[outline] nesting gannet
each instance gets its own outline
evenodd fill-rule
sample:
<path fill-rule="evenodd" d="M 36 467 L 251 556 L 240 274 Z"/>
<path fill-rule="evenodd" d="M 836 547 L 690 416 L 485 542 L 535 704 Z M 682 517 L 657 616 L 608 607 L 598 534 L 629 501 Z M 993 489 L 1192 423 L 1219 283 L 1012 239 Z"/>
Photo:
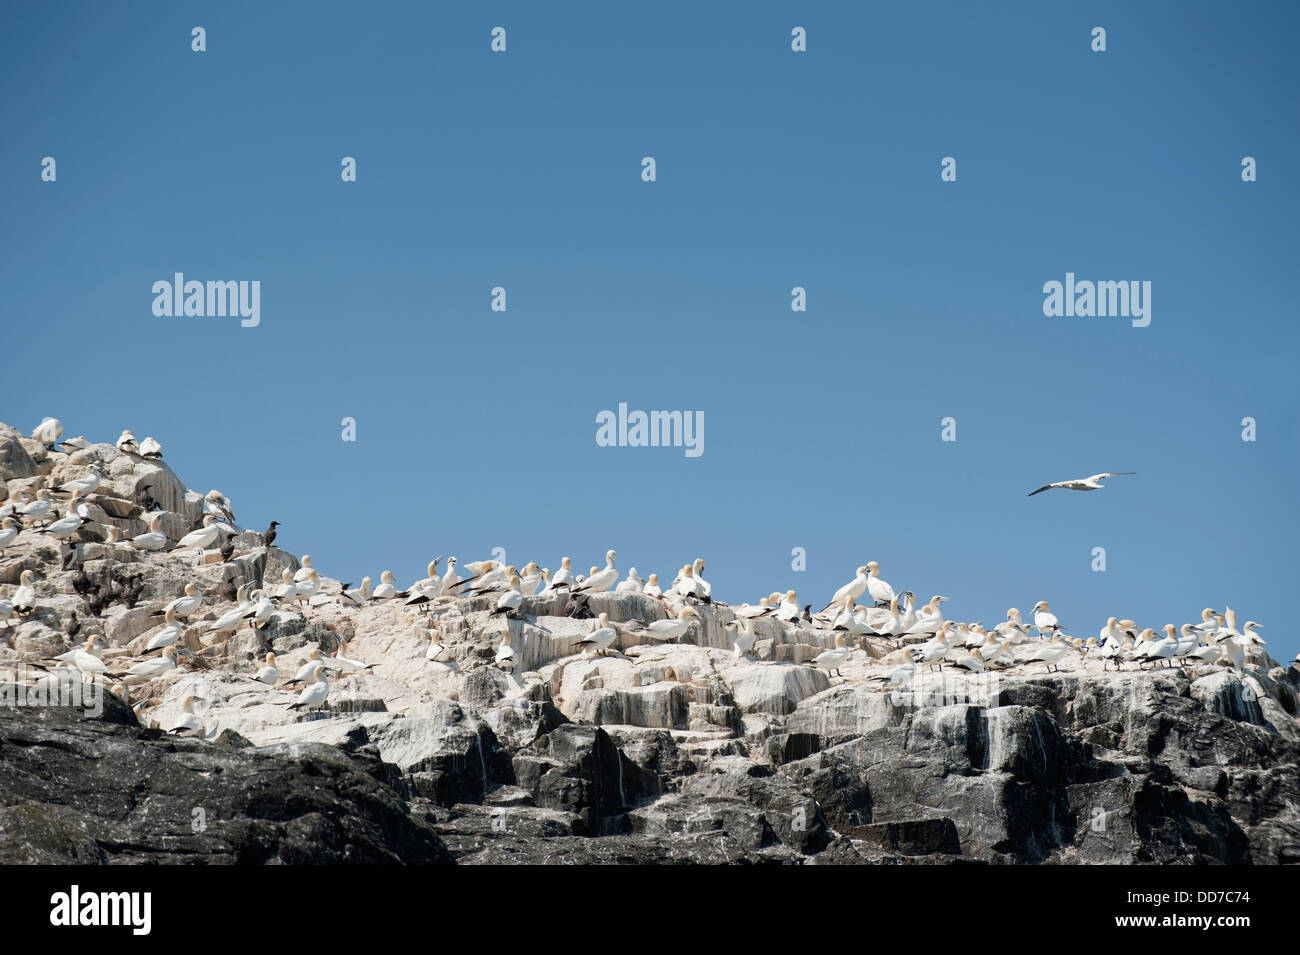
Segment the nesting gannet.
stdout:
<path fill-rule="evenodd" d="M 276 663 L 276 656 L 274 652 L 268 652 L 265 657 L 265 665 L 258 670 L 254 677 L 257 681 L 273 686 L 279 681 L 279 673 Z"/>
<path fill-rule="evenodd" d="M 139 446 L 140 450 L 140 454 L 143 458 L 151 460 L 160 460 L 163 456 L 162 448 L 159 442 L 151 436 L 147 436 Z"/>
<path fill-rule="evenodd" d="M 1236 669 L 1243 669 L 1245 661 L 1243 644 L 1235 637 L 1230 636 L 1220 640 L 1217 645 L 1221 651 L 1220 663 L 1226 662 Z"/>
<path fill-rule="evenodd" d="M 185 583 L 184 595 L 171 601 L 162 608 L 153 612 L 151 616 L 163 615 L 167 609 L 172 610 L 176 617 L 187 618 L 202 606 L 203 596 L 198 587 L 194 582 Z"/>
<path fill-rule="evenodd" d="M 144 660 L 134 665 L 122 675 L 124 682 L 132 684 L 151 681 L 176 668 L 176 658 L 177 652 L 174 646 L 164 647 L 160 657 Z"/>
<path fill-rule="evenodd" d="M 1180 628 L 1176 628 L 1172 625 L 1168 625 L 1166 629 L 1171 636 L 1176 633 L 1177 646 L 1174 656 L 1180 657 L 1190 654 L 1198 645 L 1200 641 L 1198 632 L 1189 625 L 1185 624 Z"/>
<path fill-rule="evenodd" d="M 941 671 L 943 662 L 950 648 L 951 632 L 955 625 L 952 621 L 945 621 L 932 639 L 912 649 L 915 663 L 929 665 L 932 670 L 936 664 Z"/>
<path fill-rule="evenodd" d="M 406 605 L 413 605 L 420 604 L 432 601 L 440 592 L 442 584 L 442 578 L 438 571 L 438 567 L 442 557 L 438 556 L 426 566 L 427 577 L 416 581 L 406 590 Z"/>
<path fill-rule="evenodd" d="M 447 648 L 441 644 L 441 634 L 437 628 L 428 628 L 428 634 L 430 642 L 425 654 L 426 660 L 433 662 L 437 662 L 441 656 L 445 653 Z"/>
<path fill-rule="evenodd" d="M 19 586 L 11 598 L 11 603 L 15 612 L 21 616 L 25 616 L 35 609 L 36 596 L 32 582 L 35 576 L 32 570 L 23 570 L 20 574 L 20 581 Z"/>
<path fill-rule="evenodd" d="M 84 435 L 83 435 L 65 439 L 59 443 L 66 453 L 70 453 L 88 448 L 92 445 Z"/>
<path fill-rule="evenodd" d="M 98 646 L 97 638 L 91 637 L 86 640 L 83 646 L 59 655 L 55 658 L 72 666 L 84 673 L 95 673 L 104 674 L 109 671 L 96 652 Z"/>
<path fill-rule="evenodd" d="M 562 587 L 572 589 L 576 583 L 576 579 L 572 569 L 571 558 L 566 556 L 562 558 L 560 569 L 556 571 L 552 578 L 548 588 L 550 590 L 556 590 Z"/>
<path fill-rule="evenodd" d="M 520 592 L 525 597 L 535 596 L 543 586 L 544 580 L 541 570 L 535 561 L 530 561 L 524 568 L 521 574 Z"/>
<path fill-rule="evenodd" d="M 695 599 L 703 602 L 707 597 L 703 583 L 695 576 L 693 565 L 686 565 L 681 569 L 680 576 L 674 585 L 673 591 L 683 599 Z"/>
<path fill-rule="evenodd" d="M 324 703 L 328 695 L 328 683 L 325 676 L 325 667 L 319 663 L 315 663 L 311 672 L 311 683 L 303 689 L 297 700 L 293 703 L 287 705 L 289 709 L 310 709 Z"/>
<path fill-rule="evenodd" d="M 1070 645 L 1065 642 L 1061 634 L 1057 633 L 1049 640 L 1042 642 L 1033 649 L 1028 658 L 1028 662 L 1045 662 L 1048 671 L 1059 670 L 1059 662 L 1071 649 Z"/>
<path fill-rule="evenodd" d="M 207 512 L 231 524 L 235 524 L 231 502 L 219 491 L 213 488 L 204 496 L 204 505 Z"/>
<path fill-rule="evenodd" d="M 1030 493 L 1026 496 L 1033 496 L 1046 490 L 1060 488 L 1082 491 L 1100 489 L 1107 486 L 1100 483 L 1101 480 L 1115 476 L 1131 475 L 1137 472 L 1104 472 L 1085 478 L 1068 480 L 1045 485 Z"/>
<path fill-rule="evenodd" d="M 583 647 L 594 647 L 600 655 L 604 655 L 609 647 L 613 644 L 618 635 L 614 627 L 610 625 L 607 612 L 601 612 L 598 618 L 597 627 L 582 640 L 578 641 L 576 646 Z"/>
<path fill-rule="evenodd" d="M 752 650 L 756 642 L 757 636 L 753 628 L 752 619 L 741 616 L 727 627 L 736 631 L 736 635 L 733 641 L 733 653 L 735 658 L 739 659 Z"/>
<path fill-rule="evenodd" d="M 101 483 L 103 475 L 97 468 L 91 467 L 86 475 L 66 482 L 59 487 L 59 491 L 75 498 L 83 498 L 89 496 Z"/>
<path fill-rule="evenodd" d="M 314 646 L 309 649 L 307 661 L 298 669 L 290 680 L 286 681 L 286 686 L 312 679 L 317 666 L 323 666 L 319 647 Z"/>
<path fill-rule="evenodd" d="M 835 638 L 835 647 L 819 653 L 810 663 L 828 671 L 828 674 L 837 676 L 841 675 L 838 668 L 845 662 L 852 652 L 852 648 L 845 646 L 845 637 L 843 633 L 836 633 Z"/>
<path fill-rule="evenodd" d="M 697 587 L 701 592 L 700 597 L 706 603 L 711 603 L 711 585 L 703 576 L 703 572 L 707 566 L 705 562 L 702 558 L 698 558 L 693 562 L 692 569 L 692 573 L 697 583 Z"/>
<path fill-rule="evenodd" d="M 1098 638 L 1103 645 L 1118 644 L 1122 642 L 1124 635 L 1117 618 L 1113 616 L 1108 618 L 1106 626 L 1102 628 L 1099 632 Z"/>
<path fill-rule="evenodd" d="M 516 664 L 516 655 L 511 645 L 511 636 L 508 630 L 503 630 L 502 635 L 502 641 L 495 656 L 495 664 L 500 668 L 506 670 L 512 670 Z"/>
<path fill-rule="evenodd" d="M 1143 629 L 1141 636 L 1143 643 L 1141 647 L 1141 659 L 1153 663 L 1160 660 L 1171 661 L 1177 650 L 1178 644 L 1177 638 L 1173 633 L 1173 625 L 1166 625 L 1166 637 L 1157 639 L 1155 631 L 1150 628 Z"/>
<path fill-rule="evenodd" d="M 517 574 L 510 577 L 508 581 L 509 590 L 501 595 L 497 602 L 495 609 L 489 615 L 505 614 L 511 618 L 515 617 L 522 603 L 523 596 L 520 590 L 521 579 Z"/>
<path fill-rule="evenodd" d="M 854 579 L 837 590 L 827 606 L 823 609 L 823 613 L 833 607 L 844 607 L 849 601 L 856 602 L 866 590 L 868 585 L 868 567 L 864 565 L 857 568 L 856 575 Z"/>
<path fill-rule="evenodd" d="M 298 591 L 297 586 L 293 579 L 293 572 L 290 568 L 286 567 L 282 570 L 281 577 L 281 582 L 272 595 L 273 599 L 280 602 L 288 603 L 295 599 Z"/>
<path fill-rule="evenodd" d="M 934 634 L 944 622 L 941 607 L 941 603 L 950 599 L 945 596 L 935 595 L 917 612 L 914 623 L 903 632 L 907 634 Z"/>
<path fill-rule="evenodd" d="M 374 590 L 370 598 L 372 601 L 389 599 L 395 597 L 397 593 L 397 588 L 393 574 L 388 570 L 381 571 L 381 582 Z"/>
<path fill-rule="evenodd" d="M 968 650 L 964 647 L 952 647 L 945 658 L 950 666 L 976 673 L 984 671 L 981 645 Z"/>
<path fill-rule="evenodd" d="M 258 589 L 251 594 L 252 609 L 244 615 L 244 619 L 248 620 L 254 629 L 263 629 L 272 618 L 276 611 L 275 603 L 265 590 Z"/>
<path fill-rule="evenodd" d="M 604 569 L 589 575 L 580 586 L 574 588 L 576 591 L 589 594 L 606 592 L 617 583 L 619 575 L 615 565 L 616 555 L 615 550 L 608 550 L 606 556 L 606 565 Z"/>
<path fill-rule="evenodd" d="M 353 589 L 350 584 L 346 585 L 340 590 L 339 599 L 341 603 L 350 604 L 354 606 L 364 606 L 369 599 L 373 579 L 367 576 L 363 578 L 359 589 Z M 406 602 L 411 603 L 416 602 L 415 597 L 413 596 Z"/>
<path fill-rule="evenodd" d="M 307 576 L 303 579 L 294 583 L 295 591 L 295 600 L 304 601 L 319 592 L 321 586 L 318 573 L 313 569 L 309 569 Z"/>
<path fill-rule="evenodd" d="M 1056 616 L 1050 612 L 1050 604 L 1046 601 L 1038 601 L 1032 609 L 1033 625 L 1038 631 L 1040 636 L 1049 631 L 1054 634 L 1062 629 Z"/>
<path fill-rule="evenodd" d="M 330 668 L 344 672 L 374 669 L 378 664 L 369 664 L 346 657 L 348 645 L 348 640 L 330 627 L 340 645 L 333 655 L 322 655 L 322 662 Z"/>
<path fill-rule="evenodd" d="M 651 573 L 643 589 L 643 593 L 653 597 L 662 597 L 663 593 L 659 583 L 659 579 L 657 574 Z"/>
<path fill-rule="evenodd" d="M 134 454 L 138 454 L 138 445 L 132 433 L 129 429 L 124 429 L 115 443 L 118 450 L 125 453 Z"/>
<path fill-rule="evenodd" d="M 462 580 L 457 570 L 457 558 L 453 556 L 448 559 L 447 573 L 443 576 L 440 589 L 439 594 L 443 596 L 453 595 L 454 589 Z"/>
<path fill-rule="evenodd" d="M 627 578 L 617 584 L 616 591 L 624 593 L 642 593 L 646 582 L 639 576 L 635 567 L 629 569 Z"/>
<path fill-rule="evenodd" d="M 148 525 L 149 531 L 143 534 L 133 537 L 130 543 L 134 548 L 147 551 L 160 551 L 166 546 L 168 539 L 166 533 L 161 530 L 161 515 L 150 518 Z"/>
<path fill-rule="evenodd" d="M 657 620 L 648 625 L 645 629 L 645 633 L 651 638 L 659 642 L 676 642 L 689 630 L 693 620 L 699 620 L 698 614 L 692 606 L 686 606 L 679 610 L 675 619 Z"/>
<path fill-rule="evenodd" d="M 146 651 L 151 651 L 175 645 L 182 633 L 184 627 L 175 618 L 175 610 L 167 609 L 164 615 L 165 626 L 151 638 L 146 646 Z"/>
<path fill-rule="evenodd" d="M 203 516 L 202 526 L 189 532 L 178 541 L 172 552 L 189 551 L 201 552 L 212 545 L 218 538 L 220 534 L 220 529 L 215 522 L 215 518 L 210 513 Z"/>
<path fill-rule="evenodd" d="M 915 678 L 916 666 L 914 661 L 891 667 L 884 675 L 888 687 L 895 687 L 905 686 L 911 684 Z"/>
<path fill-rule="evenodd" d="M 46 416 L 33 431 L 30 437 L 39 442 L 48 449 L 56 443 L 64 431 L 60 421 L 56 418 Z"/>
<path fill-rule="evenodd" d="M 29 522 L 42 520 L 51 514 L 54 504 L 48 489 L 42 488 L 37 491 L 35 499 L 29 502 L 20 504 L 16 510 L 17 515 L 25 522 Z"/>
<path fill-rule="evenodd" d="M 77 508 L 80 503 L 78 499 L 74 498 L 65 516 L 53 521 L 40 532 L 60 540 L 73 537 L 88 520 L 82 513 L 78 513 Z"/>
<path fill-rule="evenodd" d="M 308 554 L 304 554 L 301 559 L 300 566 L 298 570 L 294 573 L 293 580 L 296 582 L 308 579 L 310 571 L 314 569 L 311 556 Z"/>
<path fill-rule="evenodd" d="M 182 697 L 180 703 L 182 712 L 176 724 L 171 728 L 171 732 L 194 731 L 203 729 L 197 716 L 193 711 L 194 697 L 188 693 Z"/>
<path fill-rule="evenodd" d="M 802 614 L 797 599 L 797 592 L 791 588 L 782 598 L 775 614 L 778 619 L 787 622 L 797 622 Z"/>
<path fill-rule="evenodd" d="M 1261 628 L 1263 624 L 1259 624 L 1253 621 L 1249 621 L 1244 624 L 1240 637 L 1241 641 L 1256 646 L 1262 646 L 1266 645 L 1266 641 L 1255 633 L 1255 630 Z"/>
<path fill-rule="evenodd" d="M 865 612 L 865 619 L 869 627 L 877 634 L 883 636 L 894 636 L 902 633 L 901 618 L 898 611 L 899 595 L 892 595 L 886 607 L 875 607 L 867 608 Z"/>
<path fill-rule="evenodd" d="M 211 623 L 208 628 L 209 632 L 237 629 L 252 607 L 247 595 L 252 584 L 246 583 L 240 586 L 236 593 L 236 606 Z"/>
<path fill-rule="evenodd" d="M 879 577 L 879 566 L 877 562 L 871 560 L 866 566 L 868 570 L 868 578 L 866 584 L 867 591 L 877 605 L 886 605 L 894 598 L 894 591 L 888 583 Z"/>

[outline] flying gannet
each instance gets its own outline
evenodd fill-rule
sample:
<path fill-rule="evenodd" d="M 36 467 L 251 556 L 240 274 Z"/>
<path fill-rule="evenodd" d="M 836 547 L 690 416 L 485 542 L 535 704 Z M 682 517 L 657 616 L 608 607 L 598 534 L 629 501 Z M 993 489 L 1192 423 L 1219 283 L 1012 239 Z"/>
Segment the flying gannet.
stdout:
<path fill-rule="evenodd" d="M 1093 490 L 1107 487 L 1099 482 L 1103 479 L 1118 476 L 1135 474 L 1137 472 L 1104 472 L 1085 478 L 1068 480 L 1045 485 L 1031 492 L 1026 496 L 1033 496 L 1046 490 L 1060 488 L 1075 490 Z"/>

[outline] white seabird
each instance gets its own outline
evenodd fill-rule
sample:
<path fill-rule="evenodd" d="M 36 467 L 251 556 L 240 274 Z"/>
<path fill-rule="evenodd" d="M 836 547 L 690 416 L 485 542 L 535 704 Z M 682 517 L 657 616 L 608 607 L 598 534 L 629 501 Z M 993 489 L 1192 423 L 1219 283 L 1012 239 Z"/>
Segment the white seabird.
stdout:
<path fill-rule="evenodd" d="M 175 645 L 182 633 L 184 627 L 175 618 L 175 610 L 167 609 L 164 615 L 165 626 L 151 638 L 146 646 L 146 651 L 151 651 Z"/>
<path fill-rule="evenodd" d="M 197 716 L 193 711 L 194 697 L 189 694 L 182 696 L 180 703 L 182 712 L 177 722 L 169 731 L 174 732 L 201 730 L 202 726 Z"/>
<path fill-rule="evenodd" d="M 140 456 L 150 460 L 160 460 L 163 456 L 161 444 L 151 436 L 147 436 L 139 445 L 140 451 Z"/>
<path fill-rule="evenodd" d="M 35 609 L 36 596 L 32 582 L 35 576 L 32 570 L 23 570 L 20 574 L 20 584 L 11 599 L 12 607 L 17 614 L 25 616 Z"/>
<path fill-rule="evenodd" d="M 657 620 L 648 625 L 645 629 L 645 633 L 651 638 L 660 642 L 673 642 L 679 640 L 689 629 L 692 623 L 692 619 L 699 619 L 694 607 L 686 606 L 679 610 L 675 619 Z"/>
<path fill-rule="evenodd" d="M 508 582 L 509 590 L 502 594 L 498 600 L 495 608 L 489 615 L 505 614 L 511 617 L 515 617 L 522 603 L 523 596 L 520 588 L 521 578 L 516 574 L 509 578 Z"/>
<path fill-rule="evenodd" d="M 174 599 L 164 606 L 161 610 L 155 611 L 153 615 L 162 615 L 168 610 L 172 611 L 176 617 L 187 618 L 202 606 L 203 600 L 203 595 L 195 583 L 191 582 L 185 584 L 184 595 Z"/>
<path fill-rule="evenodd" d="M 786 592 L 776 612 L 777 618 L 785 622 L 798 622 L 801 612 L 797 599 L 797 593 L 793 588 Z"/>
<path fill-rule="evenodd" d="M 133 537 L 130 542 L 131 546 L 139 550 L 152 551 L 160 551 L 166 546 L 168 539 L 166 533 L 161 530 L 161 516 L 156 516 L 149 519 L 149 532 Z"/>
<path fill-rule="evenodd" d="M 59 443 L 64 449 L 69 454 L 75 451 L 83 450 L 90 447 L 92 443 L 83 435 L 65 439 Z"/>
<path fill-rule="evenodd" d="M 4 551 L 19 535 L 20 529 L 15 520 L 11 517 L 4 517 L 0 524 L 0 556 Z"/>
<path fill-rule="evenodd" d="M 850 602 L 856 602 L 866 590 L 868 585 L 868 567 L 864 565 L 857 568 L 856 575 L 854 579 L 838 589 L 828 604 L 823 610 L 823 613 L 833 607 L 843 607 Z"/>
<path fill-rule="evenodd" d="M 619 575 L 615 565 L 616 557 L 616 551 L 610 549 L 606 555 L 606 565 L 604 569 L 590 575 L 580 586 L 573 588 L 577 592 L 589 594 L 606 592 L 617 583 Z"/>
<path fill-rule="evenodd" d="M 373 579 L 366 575 L 362 580 L 360 588 L 355 590 L 345 586 L 340 592 L 340 602 L 349 603 L 355 606 L 364 606 L 369 599 Z M 414 596 L 406 602 L 410 603 L 415 602 Z"/>
<path fill-rule="evenodd" d="M 576 579 L 572 569 L 571 557 L 562 557 L 561 566 L 553 576 L 547 590 L 555 590 L 561 587 L 572 589 L 576 583 Z"/>
<path fill-rule="evenodd" d="M 878 605 L 887 604 L 894 598 L 894 591 L 888 583 L 879 577 L 879 566 L 877 562 L 871 561 L 866 566 L 868 570 L 868 578 L 866 584 L 866 588 L 871 597 Z"/>
<path fill-rule="evenodd" d="M 852 648 L 845 646 L 845 638 L 843 633 L 837 633 L 835 637 L 835 647 L 819 653 L 811 662 L 816 666 L 828 671 L 828 674 L 841 675 L 838 668 L 845 662 L 852 652 Z"/>
<path fill-rule="evenodd" d="M 502 631 L 502 642 L 499 647 L 495 656 L 495 664 L 500 668 L 506 670 L 513 670 L 516 664 L 516 655 L 511 645 L 511 637 L 508 630 Z"/>
<path fill-rule="evenodd" d="M 1046 490 L 1059 488 L 1075 490 L 1093 490 L 1107 487 L 1099 482 L 1110 477 L 1136 474 L 1136 472 L 1104 472 L 1085 478 L 1068 480 L 1045 485 L 1031 492 L 1026 496 L 1033 496 Z"/>
<path fill-rule="evenodd" d="M 741 616 L 732 623 L 728 625 L 728 629 L 733 629 L 737 632 L 733 642 L 733 653 L 735 658 L 739 659 L 752 650 L 756 642 L 757 635 L 753 628 L 752 619 Z"/>
<path fill-rule="evenodd" d="M 328 683 L 325 676 L 325 667 L 319 663 L 315 663 L 311 672 L 312 683 L 304 688 L 296 701 L 287 705 L 289 709 L 310 709 L 324 703 L 328 695 Z"/>
<path fill-rule="evenodd" d="M 211 546 L 218 538 L 221 532 L 219 527 L 215 522 L 215 518 L 210 514 L 205 514 L 201 527 L 191 531 L 182 537 L 173 549 L 173 553 L 184 551 L 192 551 L 199 553 Z"/>
<path fill-rule="evenodd" d="M 209 632 L 237 629 L 252 607 L 247 595 L 251 584 L 246 582 L 238 588 L 236 595 L 236 606 L 211 623 L 208 628 Z"/>
<path fill-rule="evenodd" d="M 41 422 L 31 433 L 30 437 L 39 442 L 47 448 L 52 448 L 64 431 L 62 425 L 58 418 L 46 417 Z"/>
<path fill-rule="evenodd" d="M 656 598 L 664 596 L 662 590 L 659 584 L 659 579 L 657 574 L 651 573 L 643 589 L 643 593 Z"/>
<path fill-rule="evenodd" d="M 397 588 L 393 574 L 388 570 L 381 571 L 381 582 L 374 590 L 370 598 L 372 601 L 389 599 L 396 596 L 397 592 Z"/>
<path fill-rule="evenodd" d="M 86 475 L 66 482 L 60 486 L 59 491 L 75 498 L 85 498 L 100 485 L 103 475 L 97 468 L 93 467 L 88 470 Z"/>
<path fill-rule="evenodd" d="M 701 591 L 700 597 L 707 603 L 712 602 L 711 593 L 711 585 L 703 576 L 703 572 L 707 566 L 705 562 L 702 558 L 698 558 L 693 562 L 692 569 L 692 574 L 696 581 L 698 589 Z"/>
<path fill-rule="evenodd" d="M 205 495 L 204 500 L 205 509 L 211 514 L 231 524 L 235 524 L 231 502 L 219 491 L 213 488 Z"/>
<path fill-rule="evenodd" d="M 639 576 L 635 567 L 629 569 L 627 578 L 617 584 L 616 591 L 623 593 L 642 593 L 646 582 Z"/>
<path fill-rule="evenodd" d="M 35 500 L 20 504 L 16 510 L 17 515 L 26 522 L 42 520 L 51 513 L 54 503 L 47 488 L 42 488 L 37 491 Z"/>
<path fill-rule="evenodd" d="M 118 450 L 124 453 L 133 454 L 138 454 L 138 446 L 131 431 L 125 428 L 115 443 Z"/>
<path fill-rule="evenodd" d="M 600 655 L 604 655 L 607 650 L 613 643 L 617 637 L 617 630 L 610 625 L 607 612 L 601 612 L 598 617 L 597 626 L 593 631 L 575 645 L 581 647 L 594 647 Z"/>
<path fill-rule="evenodd" d="M 1049 631 L 1054 634 L 1061 630 L 1057 617 L 1050 612 L 1050 604 L 1046 601 L 1039 601 L 1034 606 L 1032 610 L 1034 628 L 1039 631 L 1040 636 Z"/>
<path fill-rule="evenodd" d="M 174 646 L 163 647 L 162 656 L 138 662 L 122 675 L 123 681 L 130 685 L 143 682 L 149 682 L 176 668 L 176 650 Z"/>
<path fill-rule="evenodd" d="M 263 683 L 274 686 L 279 680 L 279 672 L 276 663 L 276 656 L 274 652 L 268 652 L 265 657 L 265 665 L 254 674 L 254 679 Z"/>

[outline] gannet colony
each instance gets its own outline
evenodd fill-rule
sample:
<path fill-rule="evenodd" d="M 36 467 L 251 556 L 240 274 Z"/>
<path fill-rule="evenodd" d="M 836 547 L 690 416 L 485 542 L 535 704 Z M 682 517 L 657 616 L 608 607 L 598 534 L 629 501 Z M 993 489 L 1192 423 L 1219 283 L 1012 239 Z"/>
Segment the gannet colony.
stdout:
<path fill-rule="evenodd" d="M 438 555 L 421 580 L 340 581 L 284 548 L 291 536 L 273 522 L 265 534 L 239 526 L 237 501 L 187 489 L 165 463 L 160 442 L 125 431 L 111 444 L 64 436 L 61 422 L 48 418 L 29 435 L 0 427 L 0 862 L 819 863 L 895 862 L 1300 863 L 1300 662 L 1273 661 L 1256 624 L 1227 607 L 1189 608 L 1190 623 L 1109 618 L 1094 632 L 1072 631 L 1054 616 L 1048 598 L 994 626 L 956 620 L 944 594 L 920 602 L 868 561 L 829 599 L 787 590 L 725 598 L 708 584 L 706 562 L 684 554 L 681 568 L 643 577 L 612 549 L 583 575 L 568 556 L 539 555 L 521 567 Z"/>

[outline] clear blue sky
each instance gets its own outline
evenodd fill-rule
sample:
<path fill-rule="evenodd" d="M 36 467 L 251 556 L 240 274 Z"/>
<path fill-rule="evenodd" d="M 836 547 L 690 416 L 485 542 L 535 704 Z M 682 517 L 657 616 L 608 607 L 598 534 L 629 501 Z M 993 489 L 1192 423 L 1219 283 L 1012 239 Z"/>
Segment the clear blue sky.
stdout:
<path fill-rule="evenodd" d="M 665 575 L 703 555 L 717 594 L 735 603 L 791 586 L 816 605 L 872 558 L 895 588 L 951 595 L 950 616 L 989 622 L 1048 598 L 1066 626 L 1088 636 L 1112 613 L 1152 626 L 1194 620 L 1206 604 L 1261 621 L 1278 659 L 1300 650 L 1287 605 L 1297 573 L 1297 76 L 1295 4 L 971 4 L 711 5 L 21 3 L 7 5 L 0 40 L 0 306 L 5 332 L 0 418 L 29 431 L 45 414 L 62 418 L 68 433 L 112 441 L 124 426 L 162 440 L 168 461 L 194 489 L 221 488 L 246 526 L 281 520 L 280 542 L 345 580 L 390 568 L 406 583 L 437 553 L 557 564 L 567 553 L 581 572 L 616 546 L 622 566 Z M 151 284 L 179 270 L 190 278 L 260 280 L 262 322 L 153 316 Z M 595 415 L 618 406 L 703 411 L 706 453 L 596 446 Z M 1152 321 L 1044 317 L 1042 285 L 1065 276 L 1153 282 Z M 1024 495 L 1042 483 L 1107 470 L 1138 471 L 1101 492 Z M 340 181 L 341 157 L 357 158 L 359 182 Z M 507 28 L 507 53 L 489 51 L 491 27 Z M 1258 159 L 1258 182 L 1241 182 L 1241 157 Z M 957 158 L 958 182 L 939 181 L 943 156 Z M 794 25 L 808 29 L 808 53 L 790 51 Z M 207 28 L 207 53 L 190 51 L 191 27 Z M 491 288 L 507 288 L 508 312 L 489 310 Z M 790 311 L 794 285 L 808 289 L 808 312 Z M 1258 420 L 1258 442 L 1240 440 L 1242 417 Z M 944 416 L 957 418 L 957 442 L 939 441 Z M 40 182 L 43 156 L 57 159 L 57 182 Z M 1095 25 L 1107 28 L 1107 53 L 1089 49 Z M 342 417 L 356 417 L 358 441 L 340 440 Z M 793 547 L 807 548 L 807 572 L 790 571 Z M 657 158 L 657 182 L 640 181 L 645 155 Z M 1107 572 L 1090 570 L 1096 546 L 1107 548 Z"/>

